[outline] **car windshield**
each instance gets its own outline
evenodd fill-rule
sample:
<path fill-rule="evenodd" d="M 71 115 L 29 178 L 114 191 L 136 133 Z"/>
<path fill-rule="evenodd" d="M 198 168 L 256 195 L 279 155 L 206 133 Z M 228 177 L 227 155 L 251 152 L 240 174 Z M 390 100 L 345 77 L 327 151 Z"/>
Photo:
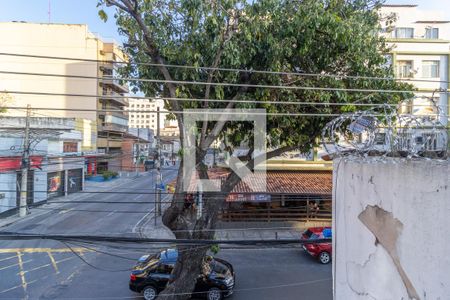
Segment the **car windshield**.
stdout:
<path fill-rule="evenodd" d="M 309 239 L 315 239 L 319 238 L 319 236 L 311 231 L 312 230 L 306 230 L 304 233 L 305 236 Z"/>
<path fill-rule="evenodd" d="M 210 256 L 206 256 L 202 264 L 202 273 L 206 275 L 213 273 L 224 275 L 228 272 L 228 267 Z"/>

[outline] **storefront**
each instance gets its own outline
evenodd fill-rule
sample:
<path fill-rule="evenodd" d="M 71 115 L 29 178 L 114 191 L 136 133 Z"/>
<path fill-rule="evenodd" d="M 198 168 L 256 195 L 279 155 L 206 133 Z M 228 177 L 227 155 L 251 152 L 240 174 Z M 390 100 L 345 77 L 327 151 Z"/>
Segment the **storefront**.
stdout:
<path fill-rule="evenodd" d="M 64 171 L 60 171 L 58 172 L 52 172 L 47 174 L 47 186 L 48 198 L 51 198 L 65 195 L 65 173 Z"/>
<path fill-rule="evenodd" d="M 48 163 L 45 171 L 47 172 L 47 194 L 48 198 L 63 196 L 83 190 L 84 174 L 84 169 L 85 163 L 84 158 L 76 157 L 52 157 L 48 159 Z"/>
<path fill-rule="evenodd" d="M 69 194 L 77 192 L 82 190 L 82 186 L 83 180 L 82 181 L 83 173 L 83 169 L 72 169 L 67 171 L 68 178 L 67 183 L 67 193 Z"/>

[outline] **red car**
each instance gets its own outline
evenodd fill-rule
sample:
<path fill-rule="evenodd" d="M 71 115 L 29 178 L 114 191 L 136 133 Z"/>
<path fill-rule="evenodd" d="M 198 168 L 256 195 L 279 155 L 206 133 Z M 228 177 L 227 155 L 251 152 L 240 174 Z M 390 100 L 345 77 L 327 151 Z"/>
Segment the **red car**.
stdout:
<path fill-rule="evenodd" d="M 331 261 L 332 249 L 332 242 L 318 242 L 316 243 L 307 243 L 303 244 L 303 249 L 313 257 L 318 258 L 319 262 L 323 264 L 327 264 Z M 332 238 L 331 227 L 312 227 L 304 231 L 301 238 L 303 240 L 310 240 L 328 238 Z"/>

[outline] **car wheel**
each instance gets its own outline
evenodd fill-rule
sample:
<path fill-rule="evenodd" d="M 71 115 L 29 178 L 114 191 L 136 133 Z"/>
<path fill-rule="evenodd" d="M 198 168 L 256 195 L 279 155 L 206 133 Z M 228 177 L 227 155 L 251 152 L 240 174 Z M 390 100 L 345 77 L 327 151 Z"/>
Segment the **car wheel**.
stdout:
<path fill-rule="evenodd" d="M 157 290 L 152 286 L 148 286 L 144 288 L 143 292 L 143 296 L 145 300 L 152 300 L 156 299 L 157 295 Z"/>
<path fill-rule="evenodd" d="M 210 300 L 222 300 L 223 298 L 222 291 L 220 289 L 216 288 L 212 287 L 214 288 L 210 288 L 207 293 L 207 299 Z"/>
<path fill-rule="evenodd" d="M 324 251 L 319 254 L 319 261 L 323 264 L 327 264 L 331 261 L 331 257 L 329 253 Z"/>

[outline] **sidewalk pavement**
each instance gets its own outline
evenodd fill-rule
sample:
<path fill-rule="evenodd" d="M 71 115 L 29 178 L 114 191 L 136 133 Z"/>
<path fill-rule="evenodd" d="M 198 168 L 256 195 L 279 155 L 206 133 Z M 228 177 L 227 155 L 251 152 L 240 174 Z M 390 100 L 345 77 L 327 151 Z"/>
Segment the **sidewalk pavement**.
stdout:
<path fill-rule="evenodd" d="M 84 191 L 75 193 L 66 196 L 54 198 L 39 203 L 34 206 L 49 208 L 57 208 L 65 204 L 62 203 L 52 203 L 52 200 L 63 201 L 67 201 L 67 202 L 76 200 L 79 201 L 84 199 L 90 196 L 91 194 L 85 192 L 98 192 L 109 191 L 113 188 L 116 188 L 128 184 L 133 181 L 137 177 L 129 175 L 131 176 L 121 177 L 109 181 L 103 182 L 85 181 Z M 29 218 L 33 218 L 50 212 L 47 210 L 34 209 L 32 205 L 29 209 L 31 213 L 24 217 L 23 218 L 19 217 L 18 213 L 5 217 L 0 217 L 0 228 L 5 227 L 14 223 L 20 220 L 24 220 Z M 147 176 L 149 172 L 141 172 L 139 176 Z"/>
<path fill-rule="evenodd" d="M 303 231 L 309 227 L 324 226 L 331 226 L 331 221 L 310 221 L 308 222 L 219 222 L 216 230 L 215 237 L 216 240 L 259 240 L 282 239 L 299 239 Z M 165 239 L 175 238 L 174 234 L 165 226 L 161 223 L 161 218 L 159 217 L 155 226 L 154 222 L 148 222 L 146 227 L 143 231 L 143 237 L 148 238 L 167 238 Z"/>

